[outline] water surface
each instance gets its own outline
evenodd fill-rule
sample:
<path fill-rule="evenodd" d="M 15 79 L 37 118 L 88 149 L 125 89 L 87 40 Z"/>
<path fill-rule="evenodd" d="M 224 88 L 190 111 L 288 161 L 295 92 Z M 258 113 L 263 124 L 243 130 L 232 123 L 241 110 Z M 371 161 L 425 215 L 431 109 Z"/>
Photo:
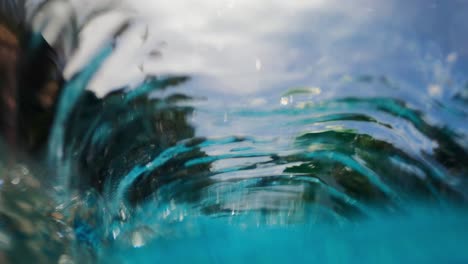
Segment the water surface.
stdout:
<path fill-rule="evenodd" d="M 62 51 L 67 64 L 64 70 L 66 80 L 51 130 L 44 164 L 51 172 L 47 182 L 54 187 L 50 199 L 70 233 L 71 249 L 84 249 L 97 262 L 147 263 L 192 261 L 198 263 L 315 261 L 322 263 L 362 263 L 389 262 L 462 263 L 468 260 L 464 227 L 466 223 L 468 139 L 467 112 L 466 31 L 462 19 L 468 11 L 468 5 L 462 1 L 358 1 L 352 4 L 336 1 L 312 1 L 297 3 L 284 3 L 280 1 L 239 1 L 200 2 L 131 1 L 96 3 L 82 9 L 73 1 L 77 27 L 38 27 L 50 44 Z M 52 25 L 70 25 L 53 12 L 59 3 L 51 2 L 40 10 L 57 20 Z"/>

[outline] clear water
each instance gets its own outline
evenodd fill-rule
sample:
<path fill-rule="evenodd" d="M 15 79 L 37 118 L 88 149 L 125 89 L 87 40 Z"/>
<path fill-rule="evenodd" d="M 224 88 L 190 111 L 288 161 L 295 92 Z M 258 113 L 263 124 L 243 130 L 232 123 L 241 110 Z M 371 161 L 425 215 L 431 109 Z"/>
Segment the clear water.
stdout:
<path fill-rule="evenodd" d="M 347 4 L 339 1 L 300 3 L 229 1 L 219 5 L 204 0 L 195 5 L 183 1 L 147 3 L 143 1 L 96 4 L 84 9 L 76 9 L 77 30 L 55 13 L 63 2 L 51 1 L 36 12 L 57 19 L 32 21 L 52 46 L 63 49 L 63 57 L 70 60 L 64 70 L 67 80 L 62 89 L 44 158 L 38 162 L 38 171 L 22 166 L 15 167 L 19 182 L 2 185 L 2 203 L 7 219 L 15 219 L 17 225 L 3 225 L 0 242 L 8 259 L 21 259 L 20 250 L 36 255 L 34 248 L 51 248 L 45 255 L 60 263 L 77 262 L 119 263 L 192 262 L 196 263 L 283 262 L 353 263 L 464 263 L 468 261 L 467 221 L 468 99 L 466 32 L 463 21 L 468 5 L 462 1 L 403 1 L 393 0 Z M 27 206 L 32 201 L 50 205 L 36 215 L 37 232 L 27 232 L 34 206 Z M 48 176 L 39 181 L 32 177 L 45 168 Z M 24 237 L 29 239 L 38 245 L 22 248 Z M 25 203 L 16 202 L 20 193 L 28 193 Z M 79 32 L 81 41 L 76 50 L 74 40 Z M 35 181 L 50 187 L 40 191 Z"/>

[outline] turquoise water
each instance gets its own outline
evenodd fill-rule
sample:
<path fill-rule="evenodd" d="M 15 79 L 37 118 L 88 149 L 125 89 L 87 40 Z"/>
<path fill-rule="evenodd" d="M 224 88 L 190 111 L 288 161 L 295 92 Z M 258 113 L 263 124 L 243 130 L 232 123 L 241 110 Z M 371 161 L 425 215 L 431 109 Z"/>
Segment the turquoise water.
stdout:
<path fill-rule="evenodd" d="M 404 9 L 401 1 L 362 3 L 356 7 L 318 1 L 316 6 L 263 4 L 265 10 L 278 11 L 275 24 L 251 14 L 248 4 L 241 1 L 227 6 L 224 23 L 206 23 L 218 19 L 207 14 L 190 20 L 199 10 L 186 3 L 175 10 L 161 3 L 160 23 L 140 17 L 115 23 L 115 27 L 101 43 L 89 46 L 85 40 L 77 51 L 68 39 L 70 27 L 54 27 L 66 32 L 48 43 L 59 50 L 68 44 L 76 57 L 61 54 L 70 60 L 63 85 L 42 157 L 28 157 L 11 166 L 6 157 L 14 155 L 6 145 L 1 148 L 3 177 L 1 196 L 0 257 L 16 264 L 38 258 L 41 262 L 76 263 L 167 263 L 311 262 L 324 263 L 464 263 L 468 261 L 467 196 L 468 151 L 466 51 L 461 45 L 465 39 L 459 19 L 468 9 L 465 4 L 440 2 L 428 6 L 422 1 L 414 1 Z M 159 56 L 152 49 L 153 60 L 134 65 L 139 49 L 124 48 L 140 39 L 149 42 L 157 32 L 168 42 L 157 46 Z M 81 38 L 91 35 L 98 38 L 94 21 L 107 12 L 87 12 L 76 9 Z M 245 13 L 245 20 L 272 25 L 241 27 L 232 10 Z M 56 1 L 51 1 L 39 10 L 53 17 Z M 187 20 L 181 36 L 171 17 Z M 213 49 L 213 36 L 222 43 L 228 35 L 226 48 Z M 139 78 L 124 79 L 133 69 L 140 69 Z M 442 19 L 440 13 L 453 11 L 451 19 Z M 143 13 L 146 6 L 140 3 L 132 7 Z M 46 23 L 40 27 L 47 41 L 48 28 Z M 395 20 L 388 10 L 400 10 Z M 200 3 L 204 12 L 212 5 Z M 53 25 L 61 25 L 60 19 L 51 20 Z M 140 35 L 142 21 L 148 24 Z"/>
<path fill-rule="evenodd" d="M 105 263 L 120 261 L 124 263 L 184 262 L 189 261 L 196 263 L 229 263 L 250 262 L 271 263 L 292 262 L 335 263 L 373 263 L 377 262 L 388 263 L 465 263 L 467 256 L 463 249 L 467 246 L 463 241 L 464 233 L 459 232 L 466 224 L 466 215 L 451 214 L 444 216 L 421 210 L 417 212 L 415 217 L 405 218 L 380 219 L 362 224 L 344 224 L 339 227 L 312 223 L 279 227 L 252 226 L 258 219 L 243 218 L 244 227 L 225 223 L 229 221 L 207 219 L 202 217 L 192 222 L 190 227 L 177 225 L 168 228 L 171 235 L 158 238 L 144 246 L 132 249 L 127 246 L 120 246 L 105 255 Z M 172 229 L 185 229 L 187 234 L 179 234 L 180 230 L 171 233 Z"/>

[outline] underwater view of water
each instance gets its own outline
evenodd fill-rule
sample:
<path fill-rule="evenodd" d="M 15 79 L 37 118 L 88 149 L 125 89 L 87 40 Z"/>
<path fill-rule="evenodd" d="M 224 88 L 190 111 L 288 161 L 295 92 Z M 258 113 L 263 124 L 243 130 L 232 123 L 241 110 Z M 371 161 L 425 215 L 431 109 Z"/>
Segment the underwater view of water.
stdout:
<path fill-rule="evenodd" d="M 468 263 L 468 42 L 468 29 L 465 25 L 468 4 L 465 0 L 436 1 L 416 0 L 300 1 L 234 0 L 218 1 L 75 1 L 71 0 L 29 1 L 1 0 L 0 27 L 1 118 L 0 161 L 0 263 L 258 263 Z"/>

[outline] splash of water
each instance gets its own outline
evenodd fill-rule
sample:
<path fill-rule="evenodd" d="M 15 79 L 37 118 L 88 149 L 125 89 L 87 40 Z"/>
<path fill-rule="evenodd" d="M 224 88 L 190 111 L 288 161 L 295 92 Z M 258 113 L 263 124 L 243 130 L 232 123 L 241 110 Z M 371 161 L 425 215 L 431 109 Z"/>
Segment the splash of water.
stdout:
<path fill-rule="evenodd" d="M 323 88 L 296 88 L 273 96 L 274 104 L 262 103 L 239 106 L 232 102 L 220 106 L 218 97 L 210 94 L 205 98 L 190 95 L 191 78 L 184 75 L 149 75 L 136 87 L 125 86 L 101 97 L 87 88 L 114 52 L 115 34 L 111 44 L 104 45 L 89 63 L 64 85 L 49 138 L 46 163 L 55 177 L 54 198 L 39 192 L 40 202 L 52 205 L 36 218 L 42 223 L 52 219 L 59 227 L 46 224 L 37 232 L 27 233 L 30 223 L 22 221 L 35 211 L 13 198 L 18 192 L 34 193 L 41 188 L 34 184 L 30 172 L 22 173 L 26 187 L 7 185 L 1 191 L 4 219 L 12 219 L 21 225 L 10 230 L 22 230 L 31 238 L 47 232 L 60 234 L 54 241 L 54 259 L 71 260 L 85 251 L 96 262 L 148 263 L 191 260 L 197 263 L 255 261 L 261 262 L 312 261 L 331 263 L 419 262 L 432 263 L 466 261 L 466 192 L 468 168 L 464 161 L 468 159 L 466 126 L 460 120 L 467 119 L 462 89 L 442 104 L 434 103 L 437 113 L 426 110 L 427 98 L 398 88 L 397 82 L 384 77 L 361 76 L 343 86 L 329 84 L 330 96 L 322 95 Z M 0 234 L 0 247 L 13 250 L 12 257 L 22 250 L 12 234 Z M 359 93 L 352 96 L 343 91 L 350 86 Z M 364 92 L 368 86 L 384 88 L 378 91 Z M 127 29 L 127 25 L 119 28 L 117 36 Z M 44 19 L 37 19 L 43 32 Z M 50 33 L 60 43 L 58 35 Z"/>
<path fill-rule="evenodd" d="M 411 108 L 403 101 L 390 98 L 341 98 L 317 103 L 299 102 L 296 107 L 232 109 L 228 117 L 237 123 L 225 127 L 228 131 L 237 126 L 271 132 L 262 135 L 251 132 L 244 136 L 229 136 L 218 138 L 197 137 L 186 119 L 195 111 L 204 124 L 227 125 L 218 123 L 220 113 L 211 105 L 176 94 L 162 96 L 164 88 L 174 83 L 174 76 L 147 80 L 133 92 L 121 90 L 100 101 L 91 96 L 81 102 L 71 128 L 70 137 L 81 144 L 79 159 L 83 160 L 81 175 L 88 175 L 91 179 L 80 180 L 77 184 L 81 188 L 91 185 L 101 192 L 106 215 L 100 230 L 102 237 L 122 254 L 117 258 L 146 261 L 177 259 L 184 245 L 193 245 L 183 252 L 201 262 L 223 260 L 236 262 L 253 254 L 249 247 L 277 249 L 278 254 L 256 252 L 254 258 L 265 262 L 278 258 L 301 259 L 321 259 L 333 264 L 353 252 L 355 241 L 363 240 L 361 232 L 388 241 L 378 245 L 362 243 L 363 248 L 385 251 L 382 255 L 364 254 L 367 262 L 387 259 L 437 261 L 441 259 L 459 260 L 467 257 L 458 251 L 448 255 L 418 257 L 393 244 L 403 239 L 426 250 L 437 245 L 420 243 L 429 231 L 444 225 L 437 239 L 456 241 L 450 225 L 452 220 L 465 222 L 464 210 L 466 199 L 464 188 L 467 169 L 458 159 L 467 157 L 467 151 L 459 144 L 453 131 L 428 123 L 421 113 Z M 219 239 L 219 234 L 229 242 L 229 249 L 206 249 L 210 254 L 197 254 L 202 249 L 193 246 L 204 241 L 210 244 Z M 403 235 L 387 238 L 388 230 L 411 230 L 428 218 L 433 219 L 409 238 Z M 319 243 L 323 236 L 330 236 L 330 242 L 307 255 L 290 254 L 307 245 Z M 293 246 L 280 243 L 268 244 L 270 240 L 296 241 Z M 110 261 L 107 247 L 102 247 L 102 261 Z M 245 236 L 255 237 L 248 245 L 235 245 L 246 240 Z M 339 239 L 345 239 L 349 243 L 339 248 Z M 148 98 L 149 82 L 154 89 Z M 276 134 L 281 130 L 292 130 L 280 135 Z M 440 214 L 445 215 L 441 218 L 433 217 Z M 337 256 L 324 252 L 333 251 Z M 178 133 L 183 127 L 186 133 Z"/>

